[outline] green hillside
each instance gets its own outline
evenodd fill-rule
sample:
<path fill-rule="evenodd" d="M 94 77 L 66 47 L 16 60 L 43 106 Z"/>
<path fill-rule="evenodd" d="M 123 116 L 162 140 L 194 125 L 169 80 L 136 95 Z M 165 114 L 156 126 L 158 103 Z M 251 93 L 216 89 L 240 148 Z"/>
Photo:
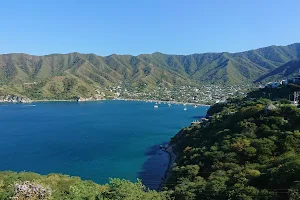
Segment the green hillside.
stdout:
<path fill-rule="evenodd" d="M 205 121 L 198 125 L 191 126 L 180 131 L 171 141 L 177 156 L 172 172 L 172 174 L 165 186 L 177 200 L 191 200 L 195 199 L 212 200 L 225 200 L 229 199 L 236 200 L 295 200 L 300 198 L 300 187 L 299 183 L 300 175 L 300 126 L 299 122 L 300 118 L 300 109 L 293 105 L 290 105 L 290 101 L 284 100 L 275 102 L 267 99 L 259 99 L 243 100 L 233 99 L 224 104 L 216 104 L 209 109 L 208 115 L 212 116 L 209 121 Z"/>
<path fill-rule="evenodd" d="M 131 87 L 136 87 L 143 91 L 151 90 L 159 85 L 170 87 L 181 85 L 204 83 L 227 84 L 233 84 L 250 83 L 267 73 L 288 62 L 300 58 L 300 44 L 296 43 L 288 46 L 272 46 L 254 50 L 238 53 L 210 53 L 186 55 L 169 55 L 160 53 L 144 54 L 136 56 L 126 55 L 112 55 L 104 57 L 93 54 L 82 54 L 78 53 L 60 54 L 54 54 L 43 56 L 35 56 L 24 54 L 8 54 L 0 55 L 0 85 L 2 85 L 0 92 L 13 92 L 17 94 L 28 96 L 34 99 L 46 98 L 51 99 L 55 98 L 64 99 L 80 96 L 87 97 L 97 94 L 96 90 L 101 91 L 108 86 L 115 86 L 121 84 Z"/>
<path fill-rule="evenodd" d="M 281 80 L 297 76 L 298 74 L 299 76 L 300 64 L 300 59 L 296 59 L 298 60 L 293 60 L 283 65 L 268 73 L 264 75 L 255 81 L 256 82 L 263 82 L 277 80 Z"/>

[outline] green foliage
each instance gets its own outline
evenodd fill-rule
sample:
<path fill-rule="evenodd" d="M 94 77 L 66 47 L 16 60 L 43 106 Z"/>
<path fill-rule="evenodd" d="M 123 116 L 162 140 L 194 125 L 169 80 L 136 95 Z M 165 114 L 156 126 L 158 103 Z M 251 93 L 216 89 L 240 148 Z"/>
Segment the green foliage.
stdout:
<path fill-rule="evenodd" d="M 157 193 L 159 192 L 148 190 L 139 180 L 137 183 L 133 183 L 129 181 L 117 179 L 111 179 L 110 181 L 109 190 L 104 192 L 103 195 L 105 199 L 124 200 L 132 200 L 136 199 L 136 200 L 140 199 L 151 200 L 163 200 L 167 199 L 167 195 L 163 193 Z"/>
<path fill-rule="evenodd" d="M 281 80 L 293 77 L 298 75 L 300 67 L 300 59 L 295 59 L 297 60 L 293 60 L 275 69 L 256 80 L 256 82 L 265 82 L 275 80 Z"/>
<path fill-rule="evenodd" d="M 280 99 L 279 103 L 280 102 L 282 104 L 291 104 L 291 101 L 287 99 Z"/>
<path fill-rule="evenodd" d="M 51 190 L 51 195 L 50 199 L 61 199 L 68 200 L 66 199 L 79 200 L 85 199 L 94 200 L 138 200 L 142 199 L 149 200 L 165 200 L 169 199 L 168 195 L 164 192 L 159 193 L 155 191 L 149 190 L 139 181 L 135 183 L 130 182 L 125 180 L 115 179 L 110 179 L 110 183 L 105 185 L 99 185 L 91 181 L 84 181 L 77 177 L 72 177 L 64 175 L 58 174 L 51 174 L 44 176 L 35 173 L 25 172 L 18 173 L 7 171 L 3 171 L 5 172 L 0 172 L 0 199 L 9 199 L 15 195 L 14 186 L 17 182 L 18 183 L 26 181 L 33 182 Z M 26 199 L 33 199 L 31 198 L 23 198 Z"/>
<path fill-rule="evenodd" d="M 289 104 L 285 99 L 278 102 L 273 102 L 267 99 L 255 99 L 250 99 L 236 100 L 232 99 L 224 104 L 216 104 L 209 109 L 208 114 L 211 118 L 206 125 L 194 126 L 184 129 L 177 136 L 171 139 L 177 154 L 177 158 L 173 168 L 173 172 L 166 185 L 176 199 L 184 200 L 191 199 L 214 199 L 218 200 L 233 199 L 243 199 L 247 200 L 258 199 L 297 199 L 299 196 L 298 188 L 294 185 L 299 181 L 300 173 L 300 110 L 295 106 Z"/>
<path fill-rule="evenodd" d="M 43 99 L 43 92 L 42 88 L 45 86 L 46 82 L 47 81 L 42 81 L 44 82 L 39 82 L 38 84 L 26 85 L 22 85 L 23 92 L 22 95 L 26 95 L 28 97 L 32 99 Z"/>

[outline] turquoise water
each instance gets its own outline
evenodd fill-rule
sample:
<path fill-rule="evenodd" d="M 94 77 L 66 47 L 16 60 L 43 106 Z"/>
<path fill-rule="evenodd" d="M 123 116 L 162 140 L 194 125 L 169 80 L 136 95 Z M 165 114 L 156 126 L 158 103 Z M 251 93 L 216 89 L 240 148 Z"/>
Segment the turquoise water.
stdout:
<path fill-rule="evenodd" d="M 181 128 L 186 126 L 197 117 L 205 115 L 207 107 L 194 108 L 188 105 L 185 112 L 182 105 L 174 105 L 170 107 L 166 104 L 160 104 L 158 109 L 153 108 L 154 103 L 126 101 L 104 101 L 102 102 L 44 102 L 29 104 L 0 104 L 0 170 L 31 171 L 43 174 L 54 173 L 60 173 L 72 175 L 102 183 L 108 182 L 109 177 L 116 177 L 128 179 L 134 181 L 138 178 L 143 178 L 143 183 L 152 188 L 157 187 L 166 169 L 168 161 L 168 155 L 159 149 L 159 145 L 168 142 Z"/>

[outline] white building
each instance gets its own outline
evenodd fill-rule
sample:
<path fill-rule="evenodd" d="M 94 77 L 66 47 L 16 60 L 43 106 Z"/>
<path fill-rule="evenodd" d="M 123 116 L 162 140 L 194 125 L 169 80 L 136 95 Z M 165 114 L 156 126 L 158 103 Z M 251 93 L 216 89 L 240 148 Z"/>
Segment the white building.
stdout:
<path fill-rule="evenodd" d="M 265 87 L 274 88 L 276 88 L 281 85 L 280 82 L 270 82 L 266 84 Z"/>

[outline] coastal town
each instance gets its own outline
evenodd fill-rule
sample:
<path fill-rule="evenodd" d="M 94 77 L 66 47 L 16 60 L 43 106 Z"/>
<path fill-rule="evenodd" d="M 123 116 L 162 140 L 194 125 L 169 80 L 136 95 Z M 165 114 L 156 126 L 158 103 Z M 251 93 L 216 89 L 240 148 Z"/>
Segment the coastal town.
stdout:
<path fill-rule="evenodd" d="M 226 102 L 227 99 L 232 98 L 243 98 L 251 91 L 258 89 L 273 89 L 285 87 L 292 85 L 300 88 L 300 72 L 299 75 L 285 80 L 270 82 L 264 85 L 260 84 L 224 85 L 218 84 L 180 85 L 178 86 L 168 87 L 162 84 L 158 84 L 155 88 L 147 89 L 141 89 L 140 87 L 136 87 L 120 82 L 119 85 L 105 87 L 96 89 L 94 96 L 86 97 L 76 96 L 72 99 L 54 99 L 36 100 L 25 97 L 12 94 L 0 95 L 0 102 L 25 103 L 29 103 L 33 101 L 93 101 L 114 99 L 118 100 L 135 100 L 161 102 L 160 101 L 175 103 L 183 103 L 201 105 L 211 105 L 218 103 Z M 285 97 L 291 101 L 298 103 L 300 92 L 292 93 Z M 273 97 L 272 92 L 268 92 L 264 97 L 272 99 Z"/>
<path fill-rule="evenodd" d="M 299 89 L 285 97 L 285 98 L 297 105 L 300 98 L 300 70 L 298 75 L 287 79 L 278 81 L 270 82 L 266 84 L 254 84 L 232 85 L 208 84 L 202 84 L 198 86 L 192 85 L 181 86 L 169 88 L 163 85 L 158 85 L 156 89 L 151 90 L 147 91 L 142 91 L 137 87 L 127 87 L 122 84 L 113 87 L 109 87 L 105 88 L 105 90 L 112 93 L 114 99 L 138 100 L 153 101 L 160 101 L 171 102 L 184 103 L 204 105 L 212 105 L 218 103 L 226 102 L 227 99 L 231 98 L 235 98 L 244 97 L 251 91 L 259 89 L 268 89 L 284 88 L 290 86 L 292 86 Z M 266 98 L 273 99 L 272 92 L 266 94 Z"/>
<path fill-rule="evenodd" d="M 182 103 L 199 104 L 211 105 L 220 102 L 225 102 L 227 98 L 243 97 L 252 89 L 257 87 L 251 84 L 239 85 L 234 85 L 230 86 L 222 85 L 205 84 L 197 86 L 192 86 L 188 85 L 169 88 L 162 85 L 158 85 L 155 89 L 147 90 L 141 90 L 137 87 L 131 87 L 120 84 L 116 86 L 106 87 L 100 91 L 101 90 L 96 90 L 95 95 L 88 97 L 74 97 L 73 101 L 92 101 L 101 100 L 118 99 L 152 101 L 161 101 Z M 12 94 L 7 94 L 3 95 L 0 95 L 0 102 L 25 103 L 29 103 L 33 101 L 70 101 L 70 99 L 66 100 L 60 99 L 56 100 L 54 99 L 36 100 Z"/>
<path fill-rule="evenodd" d="M 270 82 L 265 85 L 265 87 L 270 88 L 276 88 L 282 85 L 287 86 L 285 85 L 292 84 L 299 85 L 300 87 L 300 69 L 298 75 L 298 76 L 293 77 L 286 79 L 283 80 Z"/>
<path fill-rule="evenodd" d="M 159 86 L 155 90 L 144 92 L 138 91 L 138 88 L 131 88 L 129 89 L 120 85 L 115 87 L 107 88 L 105 89 L 115 94 L 114 99 L 123 99 L 157 101 L 163 101 L 178 102 L 198 104 L 202 104 L 209 105 L 220 102 L 225 102 L 229 98 L 240 97 L 244 97 L 247 93 L 253 86 L 252 84 L 238 85 L 234 85 L 230 86 L 222 85 L 204 84 L 199 86 L 183 86 L 170 88 Z"/>

